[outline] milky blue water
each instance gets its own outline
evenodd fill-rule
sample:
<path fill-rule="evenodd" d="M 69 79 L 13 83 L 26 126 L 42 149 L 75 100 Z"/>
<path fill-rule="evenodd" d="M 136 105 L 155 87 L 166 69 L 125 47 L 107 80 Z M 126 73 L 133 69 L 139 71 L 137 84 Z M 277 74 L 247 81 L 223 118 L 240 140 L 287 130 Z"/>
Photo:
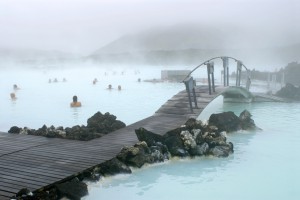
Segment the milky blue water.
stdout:
<path fill-rule="evenodd" d="M 134 173 L 130 175 L 122 175 L 107 178 L 97 183 L 93 183 L 89 185 L 89 190 L 90 194 L 86 199 L 156 199 L 206 199 L 213 200 L 236 199 L 245 199 L 249 200 L 258 199 L 270 199 L 274 200 L 293 199 L 295 200 L 300 198 L 299 184 L 300 174 L 300 164 L 299 147 L 300 143 L 299 130 L 300 104 L 272 103 L 234 104 L 223 104 L 219 99 L 210 106 L 208 113 L 211 111 L 219 112 L 224 111 L 234 111 L 237 115 L 245 108 L 251 112 L 257 125 L 263 129 L 262 131 L 244 131 L 228 134 L 228 140 L 233 142 L 235 152 L 227 158 L 204 157 L 191 159 L 177 160 L 171 160 L 164 164 L 145 167 L 141 169 L 135 169 Z"/>
<path fill-rule="evenodd" d="M 138 68 L 107 67 L 101 68 L 87 66 L 85 69 L 73 68 L 64 68 L 52 70 L 47 69 L 33 70 L 24 70 L 18 69 L 4 70 L 0 70 L 0 100 L 1 104 L 0 123 L 0 131 L 8 131 L 10 127 L 15 125 L 24 127 L 37 128 L 45 125 L 63 126 L 86 125 L 86 120 L 98 111 L 103 113 L 108 112 L 117 116 L 118 119 L 129 124 L 150 116 L 166 101 L 181 90 L 184 89 L 184 85 L 179 83 L 160 83 L 144 82 L 144 80 L 159 79 L 161 76 L 161 68 Z M 79 100 L 83 105 L 79 108 L 69 108 L 73 95 L 77 95 Z M 17 100 L 13 101 L 10 98 L 10 92 L 15 92 Z M 14 84 L 17 84 L 20 89 L 16 91 L 12 89 Z M 97 78 L 99 82 L 93 86 L 92 81 Z M 106 90 L 110 83 L 114 89 Z M 122 88 L 121 92 L 117 90 L 119 84 Z M 54 84 L 53 79 L 57 78 L 58 82 Z M 63 82 L 64 77 L 67 81 Z M 139 77 L 142 81 L 138 82 Z M 48 82 L 51 78 L 51 83 Z"/>
<path fill-rule="evenodd" d="M 146 166 L 140 169 L 133 169 L 133 173 L 129 175 L 119 175 L 112 177 L 107 177 L 96 183 L 89 183 L 89 195 L 83 198 L 87 200 L 110 199 L 170 199 L 174 200 L 193 199 L 221 200 L 228 199 L 267 199 L 278 200 L 287 199 L 295 200 L 300 198 L 299 182 L 300 178 L 300 160 L 299 151 L 300 141 L 299 132 L 300 104 L 294 103 L 263 103 L 237 104 L 223 103 L 222 98 L 218 98 L 209 105 L 198 118 L 202 120 L 207 120 L 210 114 L 225 111 L 234 111 L 237 115 L 246 108 L 251 112 L 256 123 L 263 131 L 244 131 L 228 134 L 228 140 L 233 142 L 235 153 L 226 158 L 203 157 L 191 159 L 173 159 L 165 163 Z M 145 79 L 160 78 L 160 68 L 151 69 L 147 68 L 93 68 L 83 69 L 61 69 L 51 70 L 47 69 L 31 71 L 25 70 L 3 70 L 0 74 L 0 98 L 1 102 L 0 123 L 0 131 L 6 131 L 13 125 L 37 128 L 43 125 L 70 126 L 81 124 L 86 124 L 86 119 L 98 111 L 113 113 L 121 120 L 129 124 L 151 115 L 168 99 L 185 87 L 180 83 L 159 83 L 137 82 L 138 78 Z M 76 93 L 83 106 L 80 108 L 70 108 L 69 104 Z M 9 93 L 13 91 L 12 84 L 17 84 L 21 89 L 16 91 L 17 101 L 10 101 Z M 115 89 L 117 85 L 122 85 L 123 91 L 114 90 L 110 91 L 106 90 L 108 84 L 112 84 Z M 53 79 L 58 77 L 59 83 L 48 83 L 49 78 Z M 94 78 L 100 81 L 95 85 L 91 84 Z M 67 82 L 62 82 L 63 78 L 67 78 Z"/>

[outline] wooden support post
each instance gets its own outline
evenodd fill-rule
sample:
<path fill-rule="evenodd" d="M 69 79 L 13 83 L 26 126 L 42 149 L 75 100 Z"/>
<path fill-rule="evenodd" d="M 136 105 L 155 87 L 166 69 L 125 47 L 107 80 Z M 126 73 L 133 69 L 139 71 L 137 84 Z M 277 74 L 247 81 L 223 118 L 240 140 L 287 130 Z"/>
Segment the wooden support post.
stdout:
<path fill-rule="evenodd" d="M 190 91 L 189 87 L 187 87 L 187 91 L 189 100 L 189 102 L 191 113 L 193 113 L 193 108 L 191 98 Z"/>
<path fill-rule="evenodd" d="M 237 66 L 236 81 L 236 86 L 240 86 L 241 77 L 242 63 L 241 61 L 237 61 Z"/>
<path fill-rule="evenodd" d="M 211 69 L 210 73 L 211 71 L 212 81 L 212 88 L 213 92 L 215 92 L 215 88 L 214 77 L 214 63 L 212 62 L 211 67 Z"/>
<path fill-rule="evenodd" d="M 208 81 L 209 91 L 209 95 L 211 95 L 211 85 L 210 72 L 210 65 L 211 64 L 207 63 L 207 67 Z"/>
<path fill-rule="evenodd" d="M 221 83 L 224 83 L 224 87 L 225 85 L 225 80 L 223 80 L 224 78 L 224 72 L 225 71 L 221 70 Z"/>
<path fill-rule="evenodd" d="M 214 62 L 210 62 L 208 63 L 207 64 L 207 71 L 208 77 L 209 91 L 210 96 L 213 90 L 214 93 L 215 91 L 214 76 Z"/>
<path fill-rule="evenodd" d="M 192 89 L 193 93 L 194 100 L 195 106 L 195 108 L 198 108 L 196 96 L 195 88 Z"/>
<path fill-rule="evenodd" d="M 249 92 L 250 89 L 251 81 L 251 73 L 248 69 L 247 71 L 247 79 L 246 88 Z"/>
<path fill-rule="evenodd" d="M 187 78 L 189 79 L 184 80 L 185 86 L 186 86 L 186 90 L 188 94 L 189 102 L 191 113 L 193 113 L 193 107 L 192 102 L 191 91 L 193 95 L 193 100 L 195 104 L 195 108 L 198 108 L 197 103 L 196 95 L 195 90 L 195 83 L 192 77 Z"/>
<path fill-rule="evenodd" d="M 228 57 L 222 57 L 223 64 L 223 68 L 224 72 L 223 75 L 223 82 L 224 86 L 228 86 L 229 85 L 228 76 L 228 69 L 229 71 L 228 66 Z"/>
<path fill-rule="evenodd" d="M 227 66 L 227 71 L 226 76 L 227 82 L 227 86 L 229 86 L 229 66 Z"/>

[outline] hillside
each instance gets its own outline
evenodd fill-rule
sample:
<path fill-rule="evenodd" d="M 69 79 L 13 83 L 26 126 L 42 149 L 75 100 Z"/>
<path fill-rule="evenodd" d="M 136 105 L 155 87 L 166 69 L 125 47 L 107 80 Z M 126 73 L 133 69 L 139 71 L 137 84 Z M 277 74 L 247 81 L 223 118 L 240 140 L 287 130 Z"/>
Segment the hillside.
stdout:
<path fill-rule="evenodd" d="M 162 27 L 153 29 L 130 35 L 126 35 L 118 39 L 99 49 L 85 59 L 101 62 L 126 63 L 148 64 L 155 65 L 196 65 L 205 60 L 215 56 L 226 55 L 236 57 L 242 60 L 246 63 L 259 65 L 280 66 L 290 62 L 300 60 L 300 55 L 296 52 L 300 52 L 300 42 L 296 44 L 291 45 L 284 40 L 282 35 L 274 33 L 270 36 L 268 33 L 241 29 L 237 27 L 221 27 L 217 28 L 212 26 L 195 26 L 190 24 L 188 25 L 180 25 L 168 27 Z"/>
<path fill-rule="evenodd" d="M 213 57 L 227 55 L 242 60 L 245 64 L 251 68 L 256 68 L 258 69 L 263 66 L 265 68 L 271 69 L 272 68 L 280 68 L 291 62 L 300 60 L 300 54 L 297 53 L 300 52 L 300 44 L 297 45 L 273 48 L 249 49 L 194 49 L 172 50 L 162 50 L 140 51 L 133 52 L 115 53 L 105 53 L 93 54 L 85 59 L 91 60 L 96 62 L 107 63 L 115 63 L 138 64 L 161 65 L 182 65 L 195 66 L 208 59 Z"/>

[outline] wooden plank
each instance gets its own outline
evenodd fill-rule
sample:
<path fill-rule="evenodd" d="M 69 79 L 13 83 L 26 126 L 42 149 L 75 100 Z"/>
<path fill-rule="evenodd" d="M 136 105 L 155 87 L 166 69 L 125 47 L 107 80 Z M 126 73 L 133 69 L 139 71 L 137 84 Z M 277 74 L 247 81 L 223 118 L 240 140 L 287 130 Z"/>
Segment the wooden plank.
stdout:
<path fill-rule="evenodd" d="M 20 188 L 25 187 L 32 191 L 32 190 L 36 189 L 34 188 L 30 185 L 21 185 L 23 184 L 18 185 L 18 183 L 11 184 L 13 183 L 0 182 L 0 188 L 5 187 L 6 187 L 18 190 L 19 192 Z"/>
<path fill-rule="evenodd" d="M 95 163 L 84 163 L 79 160 L 68 160 L 64 158 L 58 158 L 48 157 L 38 156 L 30 154 L 29 154 L 22 152 L 22 154 L 15 155 L 18 159 L 18 157 L 22 157 L 27 156 L 29 160 L 36 160 L 42 162 L 52 162 L 58 165 L 60 165 L 68 167 L 74 167 L 74 169 L 78 168 L 79 167 L 84 167 L 88 168 L 90 165 Z M 4 164 L 0 163 L 0 167 L 1 166 Z"/>
<path fill-rule="evenodd" d="M 75 171 L 79 169 L 86 168 L 87 168 L 91 165 L 82 165 L 81 163 L 75 162 L 71 162 L 63 160 L 56 160 L 44 159 L 46 160 L 31 159 L 32 161 L 32 166 L 27 165 L 31 170 L 32 172 L 34 167 L 35 169 L 35 162 L 43 163 L 41 162 L 48 163 L 52 163 L 48 166 L 50 166 L 54 164 L 65 168 L 65 173 Z M 1 163 L 0 166 L 3 167 L 8 167 L 12 168 L 14 167 L 18 167 L 18 165 L 14 163 L 11 164 L 7 163 Z M 55 175 L 55 172 L 51 173 L 51 169 L 45 169 L 44 172 L 47 173 Z M 57 174 L 59 173 L 58 171 Z M 92 164 L 94 164 L 93 162 Z M 23 169 L 22 167 L 21 169 Z"/>
<path fill-rule="evenodd" d="M 0 175 L 1 179 L 3 179 L 3 182 L 7 182 L 5 180 L 11 181 L 13 183 L 17 182 L 22 183 L 24 183 L 24 185 L 30 185 L 34 188 L 37 189 L 47 185 L 51 183 L 53 182 L 51 182 L 47 183 L 45 179 L 43 182 L 33 181 L 35 180 L 24 179 L 13 177 L 9 175 Z M 6 190 L 9 191 L 11 190 Z M 15 191 L 10 191 L 13 192 Z"/>
<path fill-rule="evenodd" d="M 0 200 L 8 200 L 12 198 L 9 198 L 13 196 L 17 193 L 13 191 L 16 191 L 6 187 L 1 187 L 0 190 Z"/>
<path fill-rule="evenodd" d="M 21 166 L 23 165 L 31 167 L 42 167 L 46 166 L 46 168 L 49 168 L 49 166 L 52 166 L 56 163 L 54 162 L 47 162 L 47 158 L 43 159 L 24 159 L 24 156 L 20 155 L 15 155 L 13 156 L 4 158 L 0 164 L 7 163 L 7 164 L 11 163 L 15 165 Z M 71 168 L 65 169 L 66 166 L 62 166 L 56 169 L 54 169 L 49 172 L 56 173 L 66 173 L 67 171 L 73 169 Z"/>
<path fill-rule="evenodd" d="M 191 112 L 190 108 L 184 108 L 168 107 L 162 107 L 156 112 L 161 112 L 175 114 L 180 114 L 182 115 L 191 113 Z M 199 109 L 193 108 L 194 112 L 198 112 L 198 110 L 202 110 L 204 109 L 198 108 Z"/>
<path fill-rule="evenodd" d="M 44 165 L 44 162 L 34 161 L 36 160 L 29 160 L 31 161 L 24 160 L 16 162 L 12 160 L 6 160 L 2 162 L 1 165 L 6 167 L 10 166 L 14 166 L 18 165 L 20 166 L 29 167 L 33 169 L 38 171 L 39 169 L 43 170 L 48 170 L 47 176 L 48 175 L 52 175 L 60 176 L 65 174 L 72 170 L 71 168 L 61 167 L 58 165 L 53 164 L 55 163 Z M 73 170 L 74 174 L 76 171 L 74 168 Z M 51 170 L 49 170 L 49 167 L 51 167 Z"/>
<path fill-rule="evenodd" d="M 0 200 L 8 200 L 12 198 L 9 198 L 15 195 L 15 193 L 5 191 L 0 188 Z"/>
<path fill-rule="evenodd" d="M 0 170 L 3 170 L 0 173 L 0 175 L 4 175 L 3 176 L 11 174 L 13 176 L 21 177 L 23 175 L 30 174 L 31 176 L 27 178 L 30 180 L 37 180 L 37 179 L 33 177 L 43 177 L 49 179 L 55 179 L 60 178 L 60 177 L 65 175 L 66 174 L 62 174 L 60 175 L 47 173 L 47 170 L 41 171 L 43 170 L 34 170 L 33 168 L 29 167 L 27 167 L 23 166 L 22 168 L 18 169 L 11 169 L 12 165 L 9 165 L 5 166 L 1 165 L 0 168 Z"/>

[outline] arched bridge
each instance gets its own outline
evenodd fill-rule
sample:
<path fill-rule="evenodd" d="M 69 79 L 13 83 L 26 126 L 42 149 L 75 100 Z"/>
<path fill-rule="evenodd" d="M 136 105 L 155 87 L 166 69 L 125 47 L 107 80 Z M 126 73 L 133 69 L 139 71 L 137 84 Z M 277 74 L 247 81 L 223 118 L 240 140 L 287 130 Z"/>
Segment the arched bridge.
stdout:
<path fill-rule="evenodd" d="M 197 117 L 208 104 L 219 95 L 223 96 L 225 102 L 242 102 L 265 101 L 284 101 L 283 99 L 269 95 L 250 92 L 251 78 L 250 70 L 241 61 L 233 57 L 221 56 L 212 58 L 202 63 L 193 69 L 182 81 L 186 85 L 186 90 L 180 92 L 170 99 L 156 111 L 156 115 L 173 115 L 191 117 Z M 218 82 L 219 85 L 216 84 L 217 82 L 215 78 L 215 65 L 214 61 L 218 59 L 222 61 L 221 81 Z M 206 79 L 204 84 L 198 84 L 197 78 L 194 78 L 195 72 L 200 69 L 204 69 L 204 73 L 202 72 L 202 77 L 205 72 Z M 232 74 L 236 75 L 230 79 L 229 72 L 229 61 L 232 60 L 236 63 L 235 72 Z"/>
<path fill-rule="evenodd" d="M 221 59 L 223 65 L 222 76 L 223 80 L 221 82 L 223 89 L 221 93 L 224 97 L 224 101 L 244 101 L 249 102 L 253 100 L 253 96 L 249 90 L 251 82 L 250 72 L 248 68 L 243 64 L 243 62 L 235 58 L 231 57 L 224 56 L 220 57 L 215 57 L 208 60 L 202 63 L 193 69 L 186 77 L 183 81 L 185 83 L 187 91 L 189 94 L 193 92 L 193 88 L 196 87 L 196 82 L 192 75 L 196 70 L 206 66 L 207 76 L 208 90 L 209 94 L 216 93 L 215 76 L 215 67 L 214 60 Z M 232 60 L 236 62 L 236 66 L 235 81 L 234 86 L 229 80 L 229 60 Z M 245 87 L 241 85 L 242 73 L 243 68 L 247 72 L 245 77 L 246 81 Z"/>

